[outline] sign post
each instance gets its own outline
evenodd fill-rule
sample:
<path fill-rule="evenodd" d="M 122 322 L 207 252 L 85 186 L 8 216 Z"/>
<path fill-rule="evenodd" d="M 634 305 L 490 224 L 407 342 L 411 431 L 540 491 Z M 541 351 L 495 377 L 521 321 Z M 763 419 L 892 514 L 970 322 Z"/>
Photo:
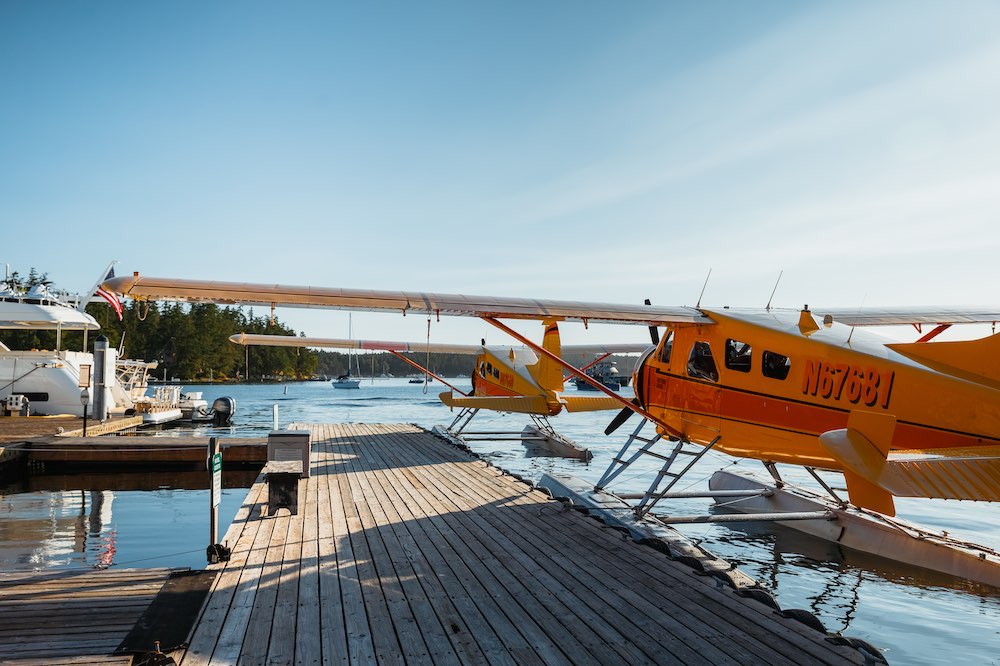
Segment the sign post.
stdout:
<path fill-rule="evenodd" d="M 83 437 L 86 437 L 87 433 L 87 422 L 88 406 L 90 397 L 88 389 L 85 388 L 81 390 L 80 398 L 83 409 Z"/>
<path fill-rule="evenodd" d="M 209 441 L 208 462 L 211 475 L 210 484 L 210 498 L 211 502 L 210 513 L 210 547 L 218 543 L 218 507 L 221 496 L 222 456 L 217 438 L 213 437 Z"/>
<path fill-rule="evenodd" d="M 86 437 L 87 431 L 87 417 L 89 401 L 90 400 L 89 389 L 91 378 L 91 365 L 80 365 L 79 370 L 79 386 L 81 390 L 80 400 L 83 407 L 83 436 Z"/>

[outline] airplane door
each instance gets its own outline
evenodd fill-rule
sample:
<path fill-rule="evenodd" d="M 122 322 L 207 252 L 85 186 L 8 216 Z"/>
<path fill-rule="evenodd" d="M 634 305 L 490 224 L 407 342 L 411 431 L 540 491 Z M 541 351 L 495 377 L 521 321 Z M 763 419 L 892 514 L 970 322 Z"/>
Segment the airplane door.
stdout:
<path fill-rule="evenodd" d="M 691 346 L 683 368 L 678 368 L 680 375 L 684 377 L 681 399 L 683 407 L 684 432 L 691 438 L 697 440 L 710 440 L 720 433 L 721 419 L 721 389 L 719 385 L 719 374 L 711 344 L 703 340 L 694 340 Z M 683 355 L 676 361 L 682 361 Z"/>

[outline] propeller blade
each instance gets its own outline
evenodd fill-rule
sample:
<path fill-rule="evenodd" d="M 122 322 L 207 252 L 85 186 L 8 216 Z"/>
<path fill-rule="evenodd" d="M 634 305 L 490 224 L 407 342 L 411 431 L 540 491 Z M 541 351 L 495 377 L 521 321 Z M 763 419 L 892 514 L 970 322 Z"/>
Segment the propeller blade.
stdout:
<path fill-rule="evenodd" d="M 605 430 L 605 435 L 610 435 L 629 419 L 629 418 L 634 412 L 629 407 L 625 407 L 614 417 Z M 638 405 L 638 400 L 633 399 L 632 403 Z"/>
<path fill-rule="evenodd" d="M 655 347 L 659 342 L 659 334 L 657 326 L 649 326 L 649 331 L 652 343 Z M 651 305 L 650 299 L 645 299 L 645 305 Z"/>

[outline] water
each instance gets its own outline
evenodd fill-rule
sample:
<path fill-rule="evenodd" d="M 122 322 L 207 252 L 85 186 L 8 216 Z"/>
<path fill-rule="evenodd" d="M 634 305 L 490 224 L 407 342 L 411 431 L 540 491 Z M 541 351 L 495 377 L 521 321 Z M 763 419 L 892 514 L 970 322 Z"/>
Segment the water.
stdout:
<path fill-rule="evenodd" d="M 1000 589 L 973 585 L 957 579 L 851 551 L 770 524 L 721 525 L 702 524 L 679 527 L 711 551 L 736 564 L 770 590 L 783 608 L 805 608 L 816 614 L 828 629 L 866 640 L 883 649 L 891 664 L 1000 664 Z M 0 489 L 0 565 L 3 569 L 51 566 L 203 566 L 207 532 L 207 473 L 177 473 L 107 476 L 33 477 L 27 487 Z M 186 386 L 188 390 L 202 390 L 209 401 L 221 395 L 235 396 L 238 408 L 234 426 L 223 428 L 203 426 L 160 433 L 261 437 L 273 428 L 273 406 L 277 403 L 281 428 L 292 422 L 408 422 L 427 427 L 449 423 L 453 415 L 436 397 L 443 387 L 435 381 L 425 388 L 397 379 L 364 381 L 359 390 L 336 390 L 325 381 L 270 385 Z M 592 450 L 595 458 L 588 464 L 577 460 L 532 456 L 519 444 L 504 442 L 473 442 L 476 451 L 497 465 L 533 479 L 545 472 L 563 472 L 596 482 L 636 421 L 628 422 L 611 438 L 602 433 L 613 412 L 562 414 L 551 421 L 557 430 Z M 1000 549 L 1000 504 L 899 499 L 896 504 L 902 518 Z M 760 463 L 710 453 L 681 483 L 686 487 L 702 487 L 713 471 L 730 466 L 761 472 Z M 220 523 L 226 526 L 243 500 L 254 473 L 225 473 Z M 480 412 L 472 427 L 483 430 L 521 430 L 527 418 Z M 645 490 L 654 461 L 628 470 L 611 488 L 624 492 Z M 709 501 L 696 499 L 672 502 L 670 513 L 705 513 Z M 784 475 L 797 482 L 808 476 L 786 467 Z M 452 382 L 467 391 L 468 379 Z"/>

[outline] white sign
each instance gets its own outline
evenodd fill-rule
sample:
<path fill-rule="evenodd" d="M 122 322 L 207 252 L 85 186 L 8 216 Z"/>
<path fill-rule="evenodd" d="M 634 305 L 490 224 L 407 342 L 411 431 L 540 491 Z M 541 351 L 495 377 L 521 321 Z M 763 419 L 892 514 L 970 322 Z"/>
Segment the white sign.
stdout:
<path fill-rule="evenodd" d="M 220 502 L 221 494 L 222 460 L 222 453 L 215 453 L 212 458 L 212 506 L 218 506 Z"/>
<path fill-rule="evenodd" d="M 91 381 L 91 365 L 87 365 L 81 364 L 79 370 L 79 388 L 89 388 Z"/>

